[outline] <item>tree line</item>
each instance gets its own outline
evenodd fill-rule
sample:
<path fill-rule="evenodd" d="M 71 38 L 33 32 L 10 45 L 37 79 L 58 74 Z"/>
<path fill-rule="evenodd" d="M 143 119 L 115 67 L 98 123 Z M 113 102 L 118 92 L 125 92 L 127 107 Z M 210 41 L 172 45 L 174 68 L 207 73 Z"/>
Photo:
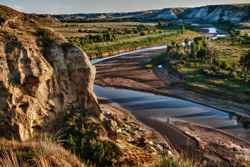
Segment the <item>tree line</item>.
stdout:
<path fill-rule="evenodd" d="M 250 72 L 250 50 L 249 50 L 243 55 L 241 55 L 239 62 L 234 62 L 234 64 L 230 64 L 227 60 L 221 60 L 217 54 L 217 53 L 214 48 L 210 45 L 209 39 L 205 37 L 196 37 L 198 38 L 190 39 L 186 39 L 182 44 L 173 42 L 169 44 L 168 43 L 167 52 L 167 57 L 171 58 L 174 59 L 179 59 L 183 62 L 187 61 L 191 61 L 203 63 L 207 64 L 211 67 L 209 68 L 216 73 L 221 70 L 228 71 L 230 75 L 234 75 L 237 68 L 237 65 L 241 70 L 241 75 L 243 75 L 245 80 L 247 81 L 249 80 Z M 156 61 L 156 62 L 160 63 L 162 61 L 160 60 Z M 164 58 L 165 59 L 166 57 L 161 57 L 160 59 Z"/>

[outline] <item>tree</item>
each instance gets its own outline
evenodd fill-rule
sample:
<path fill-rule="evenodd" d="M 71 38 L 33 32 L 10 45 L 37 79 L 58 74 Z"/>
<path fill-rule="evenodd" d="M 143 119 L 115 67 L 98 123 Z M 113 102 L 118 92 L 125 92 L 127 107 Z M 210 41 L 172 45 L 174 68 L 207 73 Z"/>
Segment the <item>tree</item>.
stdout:
<path fill-rule="evenodd" d="M 241 68 L 242 66 L 242 71 L 245 77 L 246 80 L 248 75 L 249 75 L 250 71 L 250 49 L 245 55 L 241 57 L 240 62 Z"/>
<path fill-rule="evenodd" d="M 240 31 L 238 30 L 232 29 L 234 30 L 232 30 L 229 32 L 232 38 L 233 37 L 238 37 L 240 35 Z"/>
<path fill-rule="evenodd" d="M 160 29 L 164 27 L 164 23 L 161 21 L 159 21 L 156 27 Z"/>
<path fill-rule="evenodd" d="M 186 30 L 185 26 L 183 25 L 182 24 L 181 30 L 181 34 L 185 34 L 184 33 Z"/>
<path fill-rule="evenodd" d="M 242 33 L 238 30 L 232 29 L 234 30 L 232 30 L 229 32 L 232 39 L 233 39 L 232 42 L 233 43 L 237 41 L 238 42 L 242 41 L 241 40 L 241 36 L 240 38 L 241 34 Z"/>
<path fill-rule="evenodd" d="M 206 56 L 206 52 L 207 54 L 206 50 L 207 46 L 206 41 L 203 37 L 196 37 L 198 38 L 194 38 L 194 40 L 192 44 L 191 45 L 191 57 L 200 59 L 204 59 Z"/>

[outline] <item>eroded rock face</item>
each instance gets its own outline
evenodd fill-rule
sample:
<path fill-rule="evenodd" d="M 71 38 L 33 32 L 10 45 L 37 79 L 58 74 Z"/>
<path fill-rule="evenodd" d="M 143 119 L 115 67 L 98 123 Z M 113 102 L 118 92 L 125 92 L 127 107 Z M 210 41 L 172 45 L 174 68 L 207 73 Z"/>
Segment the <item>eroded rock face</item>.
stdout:
<path fill-rule="evenodd" d="M 93 84 L 95 76 L 95 70 L 85 53 L 80 49 L 68 43 L 56 34 L 48 30 L 44 30 L 45 34 L 48 35 L 45 39 L 37 34 L 38 27 L 24 21 L 19 25 L 20 21 L 25 20 L 25 16 L 21 15 L 14 18 L 8 18 L 0 30 L 0 89 L 1 94 L 0 101 L 1 101 L 0 108 L 0 135 L 9 138 L 14 137 L 23 141 L 33 137 L 36 133 L 49 127 L 51 122 L 61 114 L 69 111 L 72 112 L 76 110 L 98 112 L 98 107 L 97 102 L 93 90 Z M 12 26 L 8 25 L 8 21 L 12 22 Z"/>
<path fill-rule="evenodd" d="M 238 22 L 248 21 L 249 19 L 249 5 L 224 5 L 219 5 L 215 6 L 210 6 L 200 7 L 196 8 L 188 9 L 184 12 L 183 19 L 190 19 L 196 21 L 200 21 L 204 22 L 204 21 L 212 23 L 223 22 L 240 23 Z"/>

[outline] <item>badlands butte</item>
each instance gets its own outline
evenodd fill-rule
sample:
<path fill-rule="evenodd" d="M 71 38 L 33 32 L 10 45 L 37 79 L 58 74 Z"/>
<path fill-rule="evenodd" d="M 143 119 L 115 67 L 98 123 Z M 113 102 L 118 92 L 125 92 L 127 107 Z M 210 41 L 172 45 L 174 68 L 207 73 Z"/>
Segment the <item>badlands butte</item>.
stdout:
<path fill-rule="evenodd" d="M 95 166 L 99 167 L 134 166 L 140 167 L 191 166 L 249 166 L 250 156 L 250 144 L 246 142 L 216 130 L 182 122 L 176 122 L 176 125 L 163 125 L 163 131 L 156 131 L 138 121 L 124 109 L 104 99 L 97 98 L 93 91 L 95 76 L 95 67 L 91 64 L 87 55 L 79 48 L 70 43 L 60 34 L 48 28 L 52 24 L 62 24 L 50 17 L 40 17 L 19 12 L 4 6 L 0 6 L 0 91 L 0 167 L 32 166 L 43 167 L 66 167 Z M 156 75 L 149 71 L 151 77 L 155 79 Z M 102 82 L 101 78 L 98 83 Z"/>

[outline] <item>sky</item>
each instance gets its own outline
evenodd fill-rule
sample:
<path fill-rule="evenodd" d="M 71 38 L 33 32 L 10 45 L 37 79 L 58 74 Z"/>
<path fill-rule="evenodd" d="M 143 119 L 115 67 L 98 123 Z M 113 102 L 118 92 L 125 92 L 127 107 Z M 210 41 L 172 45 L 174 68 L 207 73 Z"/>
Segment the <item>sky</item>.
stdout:
<path fill-rule="evenodd" d="M 124 12 L 133 11 L 154 9 L 158 9 L 172 7 L 190 7 L 206 5 L 215 4 L 221 4 L 244 3 L 250 3 L 250 0 L 0 0 L 0 4 L 9 6 L 23 12 L 32 13 L 62 14 L 79 13 L 84 13 L 117 12 Z"/>

